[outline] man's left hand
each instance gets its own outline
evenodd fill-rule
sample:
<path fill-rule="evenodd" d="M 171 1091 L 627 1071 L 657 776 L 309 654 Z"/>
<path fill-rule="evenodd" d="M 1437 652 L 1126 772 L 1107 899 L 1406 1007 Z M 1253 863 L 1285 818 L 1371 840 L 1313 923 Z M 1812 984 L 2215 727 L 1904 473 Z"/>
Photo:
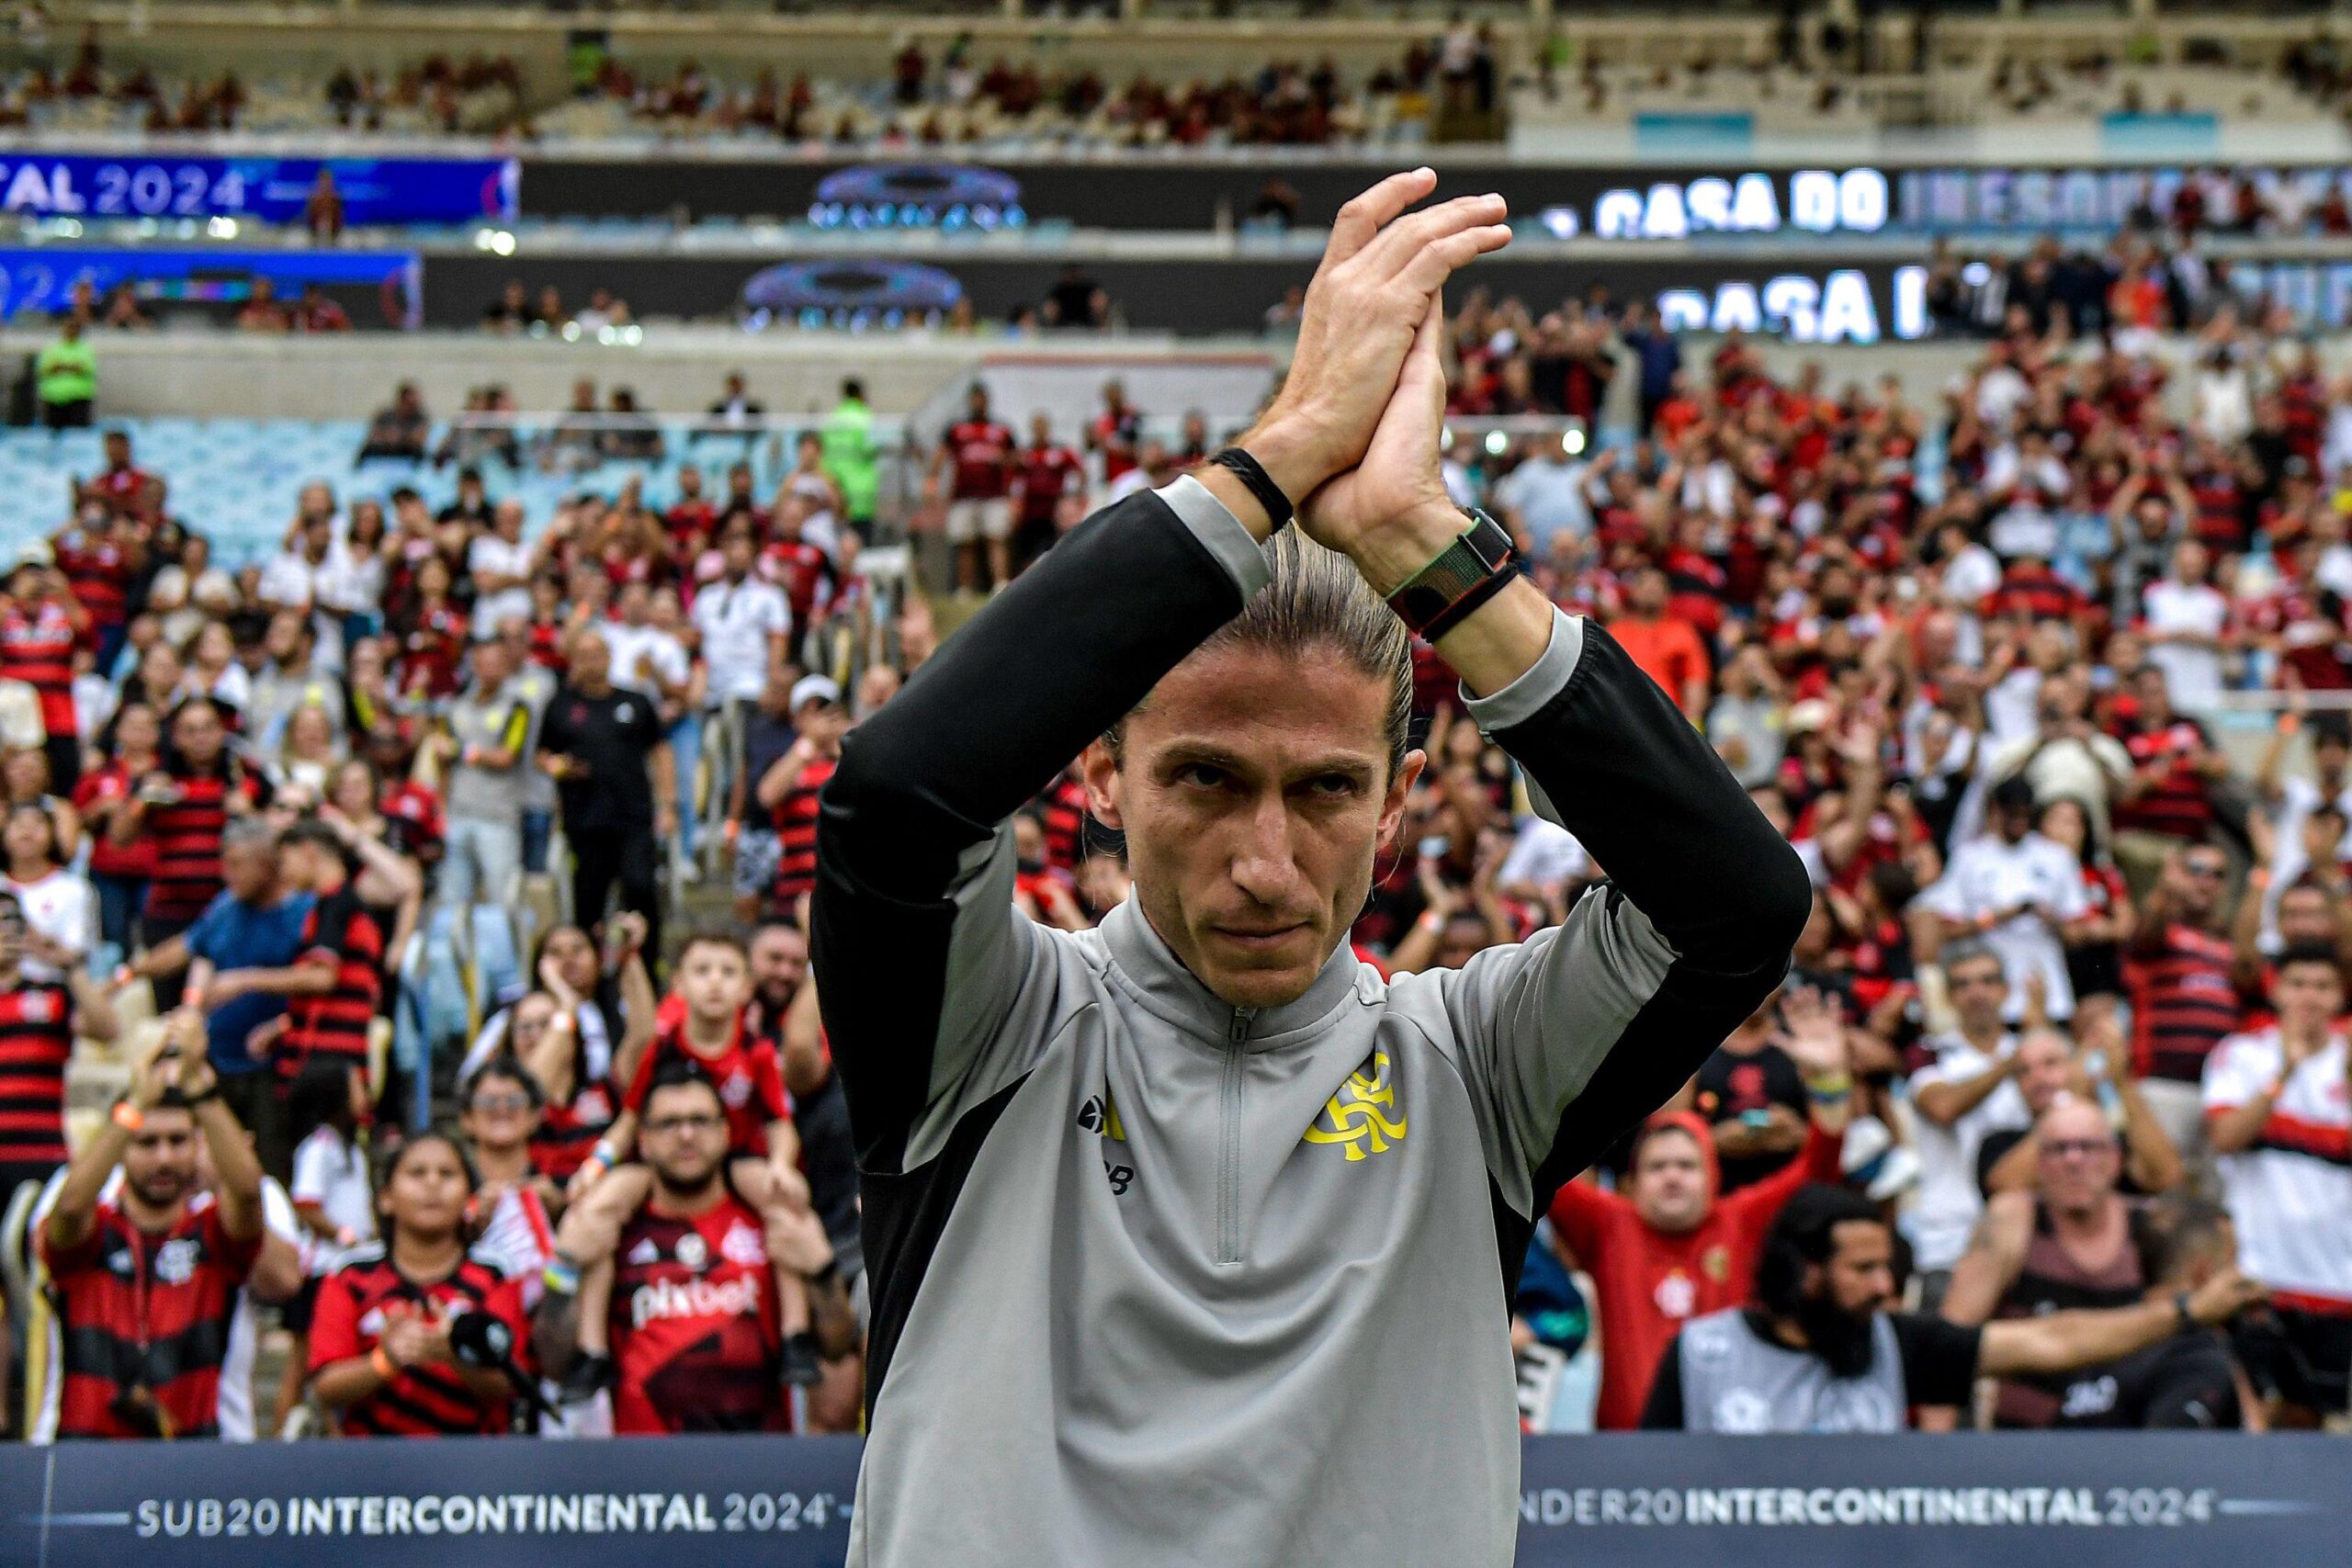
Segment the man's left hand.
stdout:
<path fill-rule="evenodd" d="M 1318 489 L 1302 507 L 1301 525 L 1312 538 L 1353 558 L 1376 593 L 1392 592 L 1464 529 L 1464 518 L 1444 488 L 1438 449 L 1444 414 L 1445 381 L 1442 355 L 1442 307 L 1441 297 L 1431 296 L 1394 389 L 1361 463 Z"/>

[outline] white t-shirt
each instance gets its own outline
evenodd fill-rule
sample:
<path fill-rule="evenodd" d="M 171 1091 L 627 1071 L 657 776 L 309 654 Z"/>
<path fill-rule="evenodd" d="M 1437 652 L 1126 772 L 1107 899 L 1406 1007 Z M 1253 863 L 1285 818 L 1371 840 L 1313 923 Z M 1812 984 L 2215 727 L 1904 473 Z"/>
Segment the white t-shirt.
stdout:
<path fill-rule="evenodd" d="M 2143 592 L 2143 616 L 2149 633 L 2188 633 L 2216 639 L 2222 636 L 2229 620 L 2228 601 L 2219 591 L 2206 584 L 2185 584 L 2167 579 L 2149 584 Z M 2152 641 L 2147 651 L 2148 660 L 2165 672 L 2170 696 L 2175 705 L 2191 708 L 2210 704 L 2222 690 L 2222 656 L 2218 649 L 2185 644 Z"/>
<path fill-rule="evenodd" d="M 1590 856 L 1569 830 L 1538 816 L 1531 815 L 1523 818 L 1513 844 L 1498 873 L 1497 881 L 1505 885 L 1526 883 L 1547 886 L 1587 875 L 1590 869 Z"/>
<path fill-rule="evenodd" d="M 770 638 L 790 632 L 789 604 L 779 588 L 754 576 L 739 584 L 718 581 L 698 591 L 690 614 L 703 638 L 703 652 L 709 672 L 709 694 L 714 703 L 733 699 L 757 700 L 765 684 L 770 662 Z"/>
<path fill-rule="evenodd" d="M 2245 1152 L 2217 1159 L 2224 1197 L 2237 1228 L 2242 1266 L 2272 1290 L 2317 1299 L 2315 1305 L 2352 1306 L 2352 1168 L 2343 1163 L 2347 1133 L 2352 1131 L 2352 1092 L 2347 1092 L 2347 1042 L 2340 1033 L 2296 1070 L 2275 1102 L 2260 1141 Z M 2224 1038 L 2207 1058 L 2203 1075 L 2203 1104 L 2207 1113 L 2245 1105 L 2278 1078 L 2283 1061 L 2278 1027 Z"/>
<path fill-rule="evenodd" d="M 251 1442 L 256 1439 L 254 1373 L 259 1336 L 256 1307 L 249 1290 L 241 1290 L 232 1320 L 216 1396 L 216 1416 L 221 1441 Z M 275 1179 L 264 1176 L 262 1190 L 265 1231 L 302 1248 L 305 1234 L 287 1191 Z"/>
<path fill-rule="evenodd" d="M 484 573 L 524 579 L 525 582 L 479 596 L 474 606 L 472 630 L 477 637 L 494 634 L 501 620 L 514 618 L 528 620 L 532 613 L 531 592 L 527 584 L 533 556 L 532 547 L 519 540 L 511 543 L 492 533 L 476 537 L 469 547 L 467 563 L 469 573 L 478 578 Z"/>
<path fill-rule="evenodd" d="M 2078 861 L 2064 848 L 2032 831 L 2012 845 L 1989 833 L 1958 846 L 1943 877 L 1920 895 L 1920 902 L 1931 911 L 1956 920 L 1973 920 L 1986 914 L 2028 904 L 2046 905 L 2062 921 L 2078 919 L 2088 911 L 2088 899 Z M 2057 933 L 2035 913 L 2016 914 L 1984 934 L 1984 941 L 2003 961 L 2010 987 L 2006 1014 L 2013 1023 L 2024 1015 L 2026 976 L 2038 971 L 2045 981 L 2048 1016 L 2056 1021 L 2071 1018 L 2074 1003 L 2063 944 Z"/>
<path fill-rule="evenodd" d="M 325 565 L 314 574 L 320 604 L 342 613 L 374 612 L 381 608 L 388 567 L 382 555 L 356 553 L 346 541 L 339 538 L 331 543 Z"/>
<path fill-rule="evenodd" d="M 54 942 L 68 952 L 85 957 L 94 950 L 97 936 L 97 911 L 94 890 L 86 878 L 62 867 L 33 883 L 20 883 L 12 878 L 0 878 L 0 885 L 17 897 L 28 929 Z M 47 983 L 62 978 L 57 966 L 26 957 L 20 966 L 27 978 Z"/>
<path fill-rule="evenodd" d="M 377 1235 L 377 1223 L 367 1162 L 358 1148 L 331 1126 L 322 1124 L 299 1145 L 293 1156 L 291 1197 L 297 1204 L 316 1206 L 336 1228 L 351 1232 L 356 1245 L 374 1240 Z M 342 1261 L 342 1249 L 328 1243 L 318 1242 L 305 1248 L 306 1271 L 316 1278 L 330 1272 Z"/>
<path fill-rule="evenodd" d="M 638 660 L 645 657 L 651 671 L 675 686 L 686 682 L 691 665 L 684 648 L 673 635 L 650 626 L 633 627 L 618 622 L 606 622 L 596 628 L 611 650 L 611 681 L 616 687 L 635 691 L 658 701 L 661 695 L 650 678 L 638 674 Z"/>
<path fill-rule="evenodd" d="M 2002 1081 L 1986 1098 L 1946 1127 L 1915 1113 L 1914 1140 L 1921 1175 L 1914 1201 L 1903 1223 L 1915 1252 L 1915 1266 L 1921 1270 L 1950 1269 L 1962 1255 L 1984 1206 L 1976 1171 L 1977 1156 L 1986 1136 L 1993 1132 L 2030 1127 L 2032 1119 L 2014 1078 Z M 1995 1055 L 1987 1055 L 1954 1035 L 1934 1043 L 1940 1048 L 1937 1060 L 1910 1078 L 1914 1104 L 1921 1089 L 1933 1084 L 1967 1081 L 2014 1053 L 2017 1037 L 2005 1034 Z"/>
<path fill-rule="evenodd" d="M 306 608 L 322 601 L 322 591 L 332 580 L 332 558 L 314 566 L 297 551 L 285 551 L 273 558 L 265 568 L 258 588 L 258 596 L 265 604 Z"/>
<path fill-rule="evenodd" d="M 2259 942 L 2263 951 L 2274 953 L 2281 944 L 2275 923 L 2280 897 L 2310 866 L 2302 840 L 2303 825 L 2323 798 L 2317 782 L 2301 775 L 2290 775 L 2281 782 L 2273 833 L 2274 847 L 2268 884 L 2263 893 L 2263 913 Z M 2352 817 L 2352 783 L 2348 783 L 2333 796 L 2335 807 Z"/>

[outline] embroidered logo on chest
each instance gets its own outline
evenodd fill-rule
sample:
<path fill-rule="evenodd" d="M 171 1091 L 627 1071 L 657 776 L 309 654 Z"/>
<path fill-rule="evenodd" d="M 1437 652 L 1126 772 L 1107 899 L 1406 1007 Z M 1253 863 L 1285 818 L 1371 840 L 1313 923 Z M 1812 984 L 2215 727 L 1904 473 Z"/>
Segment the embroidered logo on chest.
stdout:
<path fill-rule="evenodd" d="M 1386 1052 L 1374 1052 L 1370 1074 L 1359 1070 L 1332 1096 L 1302 1136 L 1305 1143 L 1342 1145 L 1348 1161 L 1356 1162 L 1385 1151 L 1407 1137 L 1408 1119 L 1397 1103 L 1396 1090 L 1390 1075 L 1391 1060 Z"/>

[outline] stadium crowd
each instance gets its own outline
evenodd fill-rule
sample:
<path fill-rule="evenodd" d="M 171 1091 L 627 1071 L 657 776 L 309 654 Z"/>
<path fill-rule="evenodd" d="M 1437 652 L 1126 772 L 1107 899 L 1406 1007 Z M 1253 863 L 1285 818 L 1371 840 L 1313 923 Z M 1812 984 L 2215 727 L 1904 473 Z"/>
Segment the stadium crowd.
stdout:
<path fill-rule="evenodd" d="M 0 1154 L 8 1181 L 47 1184 L 29 1232 L 46 1282 L 23 1346 L 36 1436 L 257 1435 L 327 1423 L 348 1434 L 854 1429 L 861 1308 L 854 1156 L 818 1015 L 805 932 L 819 797 L 848 730 L 894 694 L 938 640 L 925 601 L 888 599 L 858 570 L 878 519 L 871 419 L 854 383 L 772 494 L 742 465 L 685 469 L 667 496 L 598 475 L 643 432 L 602 417 L 548 438 L 582 488 L 537 518 L 469 467 L 436 514 L 398 467 L 434 461 L 429 420 L 396 396 L 353 491 L 312 486 L 274 558 L 229 570 L 121 432 L 75 488 L 66 525 L 16 563 L 0 614 Z M 2352 955 L 2352 731 L 2328 694 L 2352 690 L 2351 407 L 2309 355 L 2217 312 L 2193 389 L 2171 388 L 2160 360 L 2009 305 L 1979 365 L 1933 409 L 1900 390 L 1776 378 L 1736 334 L 1699 355 L 1641 310 L 1576 301 L 1553 313 L 1473 296 L 1448 329 L 1456 411 L 1555 413 L 1585 425 L 1454 446 L 1448 482 L 1497 513 L 1547 593 L 1601 624 L 1682 707 L 1812 869 L 1817 897 L 1788 982 L 1666 1107 L 1560 1195 L 1529 1249 L 1513 1333 L 1532 1430 L 1581 1420 L 1564 1371 L 1597 1340 L 1597 1425 L 1764 1429 L 1917 1425 L 2282 1427 L 2343 1419 L 2352 1341 L 2352 1203 L 2343 964 Z M 1464 717 L 1451 677 L 1419 649 L 1414 737 L 1430 757 L 1353 940 L 1384 973 L 1452 966 L 1557 921 L 1607 871 L 1531 809 L 1511 761 Z M 1013 429 L 978 388 L 937 445 L 913 527 L 944 534 L 964 591 L 998 587 L 1098 503 L 1200 463 L 1225 432 L 1152 417 L 1114 383 L 1083 430 Z M 1023 913 L 1081 931 L 1126 897 L 1125 870 L 1072 764 L 1013 823 Z M 122 1038 L 129 1088 L 67 1158 L 64 1071 L 77 1038 Z M 1738 1328 L 1827 1368 L 1801 1408 L 1724 1383 L 1724 1345 Z M 2236 766 L 2207 716 L 2239 691 L 2282 705 L 2272 739 Z M 1634 379 L 1632 439 L 1587 446 L 1619 374 Z M 435 1015 L 440 964 L 461 964 L 485 1017 Z M 254 1389 L 256 1343 L 285 1353 L 278 1384 Z M 1893 1408 L 1856 1393 L 1899 1365 Z M 738 379 L 710 419 L 754 408 Z"/>

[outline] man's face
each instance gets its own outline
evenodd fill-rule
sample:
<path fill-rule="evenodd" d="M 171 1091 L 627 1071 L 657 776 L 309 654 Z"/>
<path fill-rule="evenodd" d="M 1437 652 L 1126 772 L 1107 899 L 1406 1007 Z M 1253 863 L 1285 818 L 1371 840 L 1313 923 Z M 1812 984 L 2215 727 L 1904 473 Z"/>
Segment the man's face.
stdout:
<path fill-rule="evenodd" d="M 495 691 L 512 673 L 506 645 L 495 639 L 474 643 L 470 649 L 469 659 L 475 680 L 484 692 Z"/>
<path fill-rule="evenodd" d="M 2071 1065 L 2071 1053 L 2065 1042 L 2054 1035 L 2043 1033 L 2030 1036 L 2018 1045 L 2019 1072 L 2018 1081 L 2020 1093 L 2030 1110 L 2037 1115 L 2050 1107 L 2067 1086 Z"/>
<path fill-rule="evenodd" d="M 752 982 L 758 993 L 773 1001 L 787 1001 L 796 994 L 806 976 L 808 965 L 808 942 L 797 928 L 780 925 L 762 927 L 752 941 L 750 959 Z"/>
<path fill-rule="evenodd" d="M 1886 1226 L 1874 1221 L 1847 1221 L 1833 1227 L 1831 1256 L 1819 1269 L 1815 1296 L 1838 1311 L 1861 1322 L 1889 1305 L 1894 1293 L 1892 1237 Z"/>
<path fill-rule="evenodd" d="M 304 842 L 292 842 L 280 847 L 277 856 L 277 875 L 283 885 L 295 890 L 314 891 L 324 883 L 322 852 L 318 846 Z"/>
<path fill-rule="evenodd" d="M 2274 999 L 2283 1029 L 2304 1038 L 2324 1031 L 2344 1005 L 2344 987 L 2339 973 L 2330 964 L 2313 962 L 2296 962 L 2280 969 L 2274 988 Z"/>
<path fill-rule="evenodd" d="M 141 1201 L 154 1208 L 167 1208 L 179 1201 L 196 1184 L 198 1167 L 198 1137 L 192 1114 L 182 1108 L 158 1108 L 146 1112 L 144 1122 L 126 1149 L 122 1162 L 126 1182 Z"/>
<path fill-rule="evenodd" d="M 1425 759 L 1415 751 L 1391 777 L 1386 745 L 1387 684 L 1320 649 L 1303 657 L 1252 649 L 1218 648 L 1196 653 L 1169 674 L 1125 722 L 1120 761 L 1101 742 L 1089 749 L 1085 765 L 1090 808 L 1104 824 L 1125 831 L 1136 897 L 1153 928 L 1197 979 L 1227 1004 L 1242 1008 L 1278 1007 L 1303 996 L 1365 902 L 1377 851 L 1396 840 L 1408 789 Z"/>
<path fill-rule="evenodd" d="M 282 663 L 297 659 L 300 637 L 301 618 L 297 614 L 282 613 L 271 618 L 266 636 L 266 651 L 271 660 Z"/>
<path fill-rule="evenodd" d="M 2281 941 L 2290 945 L 2301 942 L 2334 942 L 2335 922 L 2326 894 L 2317 887 L 2301 886 L 2289 889 L 2279 899 L 2276 921 Z"/>
<path fill-rule="evenodd" d="M 2032 819 L 2030 808 L 2024 807 L 1998 807 L 1993 813 L 1996 829 L 2004 841 L 2013 844 L 2019 842 L 2031 829 Z"/>
<path fill-rule="evenodd" d="M 2225 886 L 2228 868 L 2226 858 L 2220 850 L 2199 849 L 2186 853 L 2181 862 L 2180 895 L 2185 912 L 2193 919 L 2200 920 L 2210 915 L 2219 902 Z"/>
<path fill-rule="evenodd" d="M 246 842 L 225 847 L 221 863 L 224 884 L 236 898 L 246 903 L 264 903 L 275 889 L 277 867 L 276 856 L 266 842 Z"/>
<path fill-rule="evenodd" d="M 2053 1107 L 2041 1118 L 2038 1139 L 2038 1179 L 2042 1197 L 2056 1210 L 2078 1213 L 2093 1209 L 2113 1194 L 2120 1170 L 2120 1151 L 2102 1111 L 2087 1102 L 2074 1101 Z"/>
<path fill-rule="evenodd" d="M 610 664 L 609 648 L 601 637 L 589 633 L 574 638 L 570 650 L 570 671 L 574 683 L 592 688 L 602 684 L 609 677 Z"/>
<path fill-rule="evenodd" d="M 740 579 L 747 575 L 755 562 L 756 553 L 754 545 L 748 532 L 738 530 L 728 533 L 722 543 L 722 556 L 726 570 L 730 577 Z"/>
<path fill-rule="evenodd" d="M 1684 1130 L 1653 1132 L 1641 1145 L 1632 1174 L 1631 1196 L 1638 1216 L 1653 1229 L 1670 1235 L 1688 1234 L 1705 1220 L 1711 1201 L 1704 1156 L 1696 1140 Z"/>
<path fill-rule="evenodd" d="M 1955 1008 L 1964 1027 L 1978 1032 L 1998 1025 L 2008 991 L 2000 961 L 1989 955 L 1965 960 L 1948 970 L 1948 984 Z"/>
<path fill-rule="evenodd" d="M 718 1175 L 729 1144 L 724 1109 L 716 1093 L 706 1084 L 676 1084 L 654 1090 L 646 1102 L 640 1137 L 643 1156 L 660 1184 L 670 1191 L 689 1194 L 706 1191 Z"/>
<path fill-rule="evenodd" d="M 679 962 L 675 984 L 691 1014 L 705 1022 L 731 1021 L 750 998 L 749 970 L 743 954 L 732 947 L 718 942 L 700 942 L 690 948 Z"/>
<path fill-rule="evenodd" d="M 1646 617 L 1657 616 L 1665 611 L 1668 596 L 1664 575 L 1654 571 L 1643 571 L 1634 579 L 1629 590 L 1629 602 L 1635 614 Z"/>

